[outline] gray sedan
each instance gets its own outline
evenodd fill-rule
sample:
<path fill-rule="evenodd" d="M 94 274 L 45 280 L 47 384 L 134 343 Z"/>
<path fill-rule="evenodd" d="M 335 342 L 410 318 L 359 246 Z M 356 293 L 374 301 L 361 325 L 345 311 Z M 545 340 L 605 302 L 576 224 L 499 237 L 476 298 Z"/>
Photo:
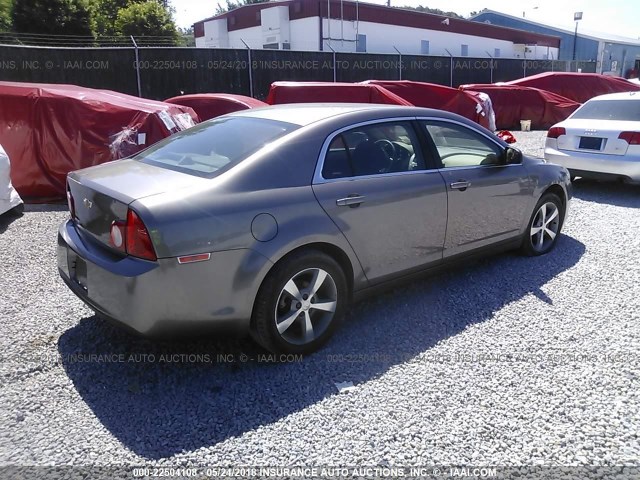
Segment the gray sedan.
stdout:
<path fill-rule="evenodd" d="M 556 245 L 571 197 L 569 173 L 565 168 L 523 155 L 478 125 L 459 116 L 436 110 L 397 106 L 298 104 L 243 111 L 211 120 L 158 143 L 134 157 L 70 173 L 68 177 L 68 196 L 71 218 L 59 227 L 58 262 L 60 274 L 69 287 L 96 312 L 145 335 L 202 332 L 210 327 L 219 332 L 249 333 L 270 351 L 300 353 L 314 351 L 331 336 L 350 302 L 398 280 L 405 280 L 488 251 L 518 249 L 528 255 L 544 255 Z"/>

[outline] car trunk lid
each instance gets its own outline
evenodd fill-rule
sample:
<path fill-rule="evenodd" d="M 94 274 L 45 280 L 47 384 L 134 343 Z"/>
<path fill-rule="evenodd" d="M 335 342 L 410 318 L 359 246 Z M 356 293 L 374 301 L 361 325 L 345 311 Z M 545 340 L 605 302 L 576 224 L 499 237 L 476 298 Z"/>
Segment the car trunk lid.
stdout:
<path fill-rule="evenodd" d="M 637 122 L 625 121 L 608 121 L 605 128 L 594 128 L 594 124 L 601 122 L 595 120 L 583 119 L 575 119 L 561 124 L 567 132 L 563 135 L 559 136 L 557 140 L 558 150 L 621 156 L 626 154 L 629 145 L 626 141 L 618 138 L 621 132 L 637 130 Z"/>
<path fill-rule="evenodd" d="M 125 223 L 129 204 L 138 199 L 184 188 L 197 186 L 207 181 L 206 179 L 147 164 L 133 160 L 121 160 L 69 173 L 68 178 L 68 192 L 75 222 L 81 231 L 85 232 L 112 250 L 117 251 L 111 241 L 111 228 L 114 222 Z"/>

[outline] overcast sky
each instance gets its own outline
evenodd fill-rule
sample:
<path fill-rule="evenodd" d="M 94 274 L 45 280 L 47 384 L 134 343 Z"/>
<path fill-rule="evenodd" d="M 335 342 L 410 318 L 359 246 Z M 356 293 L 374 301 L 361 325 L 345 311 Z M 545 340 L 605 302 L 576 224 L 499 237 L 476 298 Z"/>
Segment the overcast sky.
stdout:
<path fill-rule="evenodd" d="M 472 11 L 486 8 L 521 17 L 525 11 L 526 18 L 538 22 L 556 25 L 572 30 L 575 26 L 572 15 L 577 11 L 585 12 L 579 26 L 587 30 L 624 36 L 636 39 L 640 38 L 640 0 L 534 0 L 520 1 L 498 0 L 390 0 L 393 6 L 422 5 L 447 11 L 453 11 L 465 17 Z M 214 15 L 218 0 L 171 0 L 176 10 L 176 21 L 180 27 L 187 27 L 198 21 Z M 386 4 L 386 0 L 368 0 L 369 3 Z M 224 5 L 226 1 L 220 1 Z"/>

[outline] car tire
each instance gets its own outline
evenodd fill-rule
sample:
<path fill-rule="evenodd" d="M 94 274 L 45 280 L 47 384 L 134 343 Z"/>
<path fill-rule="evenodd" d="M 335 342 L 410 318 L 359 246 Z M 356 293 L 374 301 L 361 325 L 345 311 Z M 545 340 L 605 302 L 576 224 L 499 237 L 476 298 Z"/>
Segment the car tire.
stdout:
<path fill-rule="evenodd" d="M 20 203 L 20 204 L 12 208 L 6 212 L 4 213 L 8 216 L 15 217 L 21 217 L 24 213 L 25 208 L 23 203 Z"/>
<path fill-rule="evenodd" d="M 555 194 L 551 193 L 545 193 L 537 203 L 534 209 L 527 227 L 522 243 L 521 250 L 524 255 L 531 256 L 536 256 L 543 255 L 551 251 L 555 246 L 560 235 L 563 224 L 565 209 L 564 205 L 560 198 Z"/>
<path fill-rule="evenodd" d="M 329 339 L 342 319 L 348 302 L 348 289 L 344 271 L 334 259 L 324 253 L 314 250 L 306 250 L 291 254 L 276 265 L 267 276 L 260 288 L 254 305 L 251 334 L 256 342 L 273 353 L 306 354 L 315 351 Z"/>

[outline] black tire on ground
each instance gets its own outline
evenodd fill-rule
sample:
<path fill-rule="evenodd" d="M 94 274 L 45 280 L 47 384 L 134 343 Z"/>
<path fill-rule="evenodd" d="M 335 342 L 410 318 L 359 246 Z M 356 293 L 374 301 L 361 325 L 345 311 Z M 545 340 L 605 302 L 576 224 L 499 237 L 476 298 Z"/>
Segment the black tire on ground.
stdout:
<path fill-rule="evenodd" d="M 545 193 L 537 203 L 534 209 L 524 235 L 521 248 L 521 252 L 525 255 L 530 256 L 536 256 L 543 255 L 550 252 L 555 246 L 560 236 L 563 224 L 565 209 L 564 204 L 556 194 L 552 193 Z M 549 203 L 553 203 L 558 211 L 556 236 L 551 240 L 548 236 L 542 248 L 535 246 L 532 236 L 532 227 L 537 218 L 539 212 L 542 206 Z"/>
<path fill-rule="evenodd" d="M 310 249 L 294 253 L 280 261 L 268 274 L 258 292 L 254 306 L 251 324 L 251 334 L 255 341 L 268 350 L 275 353 L 283 353 L 304 354 L 313 352 L 322 346 L 331 336 L 342 319 L 344 312 L 347 307 L 349 295 L 346 278 L 343 270 L 333 258 L 319 251 Z M 276 322 L 276 315 L 277 309 L 284 309 L 285 315 L 296 308 L 295 300 L 282 292 L 286 284 L 295 277 L 299 279 L 300 274 L 314 269 L 320 269 L 330 276 L 327 280 L 331 291 L 336 297 L 336 305 L 332 316 L 318 317 L 320 326 L 325 325 L 318 332 L 318 336 L 308 343 L 305 339 L 301 339 L 302 344 L 289 341 L 285 336 L 292 335 L 289 330 L 303 329 L 305 318 L 304 312 L 294 321 L 290 329 L 281 334 L 278 330 Z M 318 310 L 312 310 L 309 315 L 326 315 Z M 312 296 L 309 301 L 322 301 Z M 300 292 L 306 295 L 307 289 L 302 288 Z M 287 307 L 286 301 L 291 302 Z M 329 280 L 334 280 L 332 285 Z"/>
<path fill-rule="evenodd" d="M 23 215 L 24 211 L 25 208 L 23 203 L 22 203 L 5 212 L 10 216 L 19 217 Z"/>

